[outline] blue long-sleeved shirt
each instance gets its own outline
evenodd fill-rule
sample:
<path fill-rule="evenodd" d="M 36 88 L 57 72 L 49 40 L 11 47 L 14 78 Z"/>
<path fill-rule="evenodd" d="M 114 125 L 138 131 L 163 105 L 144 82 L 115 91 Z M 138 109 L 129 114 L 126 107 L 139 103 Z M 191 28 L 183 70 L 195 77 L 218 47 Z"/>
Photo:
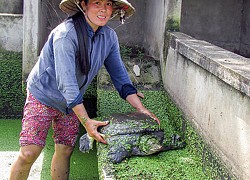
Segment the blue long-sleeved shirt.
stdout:
<path fill-rule="evenodd" d="M 28 77 L 27 82 L 27 87 L 31 94 L 42 103 L 57 109 L 64 113 L 71 113 L 73 107 L 83 102 L 83 95 L 89 85 L 102 66 L 104 64 L 113 82 L 121 97 L 125 99 L 127 95 L 136 93 L 137 91 L 132 84 L 124 65 L 121 59 L 119 47 L 118 38 L 114 30 L 107 26 L 103 26 L 100 30 L 95 33 L 87 23 L 87 32 L 89 40 L 89 45 L 88 49 L 90 60 L 91 68 L 87 76 L 82 74 L 77 60 L 78 40 L 72 19 L 70 18 L 59 25 L 51 32 L 41 52 L 38 60 Z"/>

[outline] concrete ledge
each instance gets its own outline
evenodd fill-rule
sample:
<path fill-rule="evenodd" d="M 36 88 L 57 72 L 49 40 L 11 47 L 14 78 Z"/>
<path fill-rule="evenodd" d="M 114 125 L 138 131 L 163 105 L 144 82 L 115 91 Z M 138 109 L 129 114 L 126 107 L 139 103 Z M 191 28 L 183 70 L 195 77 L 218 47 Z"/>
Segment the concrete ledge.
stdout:
<path fill-rule="evenodd" d="M 216 76 L 226 83 L 250 97 L 250 58 L 245 58 L 241 56 L 219 47 L 205 41 L 195 39 L 189 36 L 182 33 L 177 32 L 172 34 L 170 45 L 173 49 L 176 49 L 179 53 L 208 71 Z"/>
<path fill-rule="evenodd" d="M 0 16 L 7 17 L 21 17 L 22 19 L 23 15 L 24 14 L 19 14 L 5 13 L 0 13 Z"/>
<path fill-rule="evenodd" d="M 187 120 L 190 120 L 199 133 L 218 155 L 227 166 L 235 175 L 241 179 L 250 179 L 250 158 L 249 154 L 250 148 L 248 141 L 250 138 L 250 115 L 249 111 L 250 105 L 250 60 L 223 49 L 204 41 L 198 40 L 179 32 L 168 34 L 168 44 L 166 57 L 161 60 L 161 67 L 164 87 L 168 93 L 183 112 Z"/>

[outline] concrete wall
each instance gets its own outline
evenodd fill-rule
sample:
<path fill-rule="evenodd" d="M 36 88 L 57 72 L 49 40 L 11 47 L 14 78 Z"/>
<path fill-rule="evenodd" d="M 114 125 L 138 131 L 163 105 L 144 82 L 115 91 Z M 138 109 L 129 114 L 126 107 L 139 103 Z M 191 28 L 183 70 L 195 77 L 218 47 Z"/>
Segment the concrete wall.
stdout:
<path fill-rule="evenodd" d="M 250 26 L 250 12 L 248 7 L 250 7 L 250 1 L 248 0 L 249 1 L 244 1 L 243 11 L 242 28 L 241 35 L 241 39 L 240 54 L 247 56 L 245 57 L 250 57 Z"/>
<path fill-rule="evenodd" d="M 0 12 L 3 13 L 18 14 L 22 14 L 23 12 L 23 0 L 0 0 Z"/>
<path fill-rule="evenodd" d="M 144 27 L 146 19 L 145 17 L 146 11 L 145 12 L 146 4 L 147 1 L 143 0 L 129 0 L 130 3 L 135 7 L 136 11 L 135 15 L 133 16 L 129 19 L 125 21 L 125 24 L 121 25 L 119 21 L 115 21 L 113 20 L 109 22 L 109 25 L 113 28 L 114 28 L 118 35 L 120 43 L 132 46 L 137 46 L 141 47 L 142 45 L 143 40 L 145 32 L 144 31 Z"/>
<path fill-rule="evenodd" d="M 23 1 L 21 0 L 14 0 L 10 1 L 6 0 L 0 0 L 0 50 L 3 51 L 13 51 L 20 52 L 22 51 L 23 39 L 22 35 L 23 33 L 23 18 L 22 14 L 23 10 Z"/>
<path fill-rule="evenodd" d="M 43 0 L 45 1 L 41 1 L 41 10 L 40 15 L 41 27 L 40 36 L 39 53 L 42 48 L 48 36 L 51 31 L 52 30 L 65 19 L 67 18 L 67 15 L 60 10 L 59 7 L 59 2 L 60 4 L 61 0 L 52 0 L 54 1 L 48 0 Z"/>
<path fill-rule="evenodd" d="M 137 10 L 134 16 L 133 15 L 130 19 L 126 20 L 124 25 L 120 25 L 122 24 L 118 21 L 116 20 L 112 20 L 107 24 L 110 26 L 115 29 L 118 35 L 120 43 L 125 44 L 142 46 L 144 31 L 143 33 L 142 28 L 144 24 L 145 4 L 145 0 L 130 0 L 130 2 L 136 9 Z M 53 28 L 55 27 L 66 18 L 67 18 L 67 15 L 60 10 L 58 5 L 61 1 L 62 0 L 57 0 L 53 1 L 45 0 L 46 1 L 42 1 L 41 7 L 42 23 L 45 27 L 41 35 L 41 39 L 42 39 L 40 47 L 41 46 L 42 46 L 46 40 L 48 35 Z"/>
<path fill-rule="evenodd" d="M 191 1 L 183 1 L 182 5 L 181 26 L 181 31 L 197 39 L 202 39 L 224 48 L 228 50 L 247 57 L 250 57 L 249 42 L 249 29 L 250 19 L 249 14 L 250 12 L 248 8 L 250 4 L 249 0 L 229 0 L 225 1 L 221 0 L 207 0 L 203 1 L 197 0 Z"/>
<path fill-rule="evenodd" d="M 163 38 L 165 30 L 167 16 L 167 12 L 168 6 L 169 1 L 159 0 L 160 1 L 156 3 L 153 1 L 147 0 L 147 3 L 146 8 L 147 12 L 144 16 L 146 20 L 144 26 L 143 25 L 144 33 L 143 47 L 146 49 L 148 54 L 156 58 L 156 59 L 160 59 L 161 54 L 164 41 L 164 38 Z"/>
<path fill-rule="evenodd" d="M 167 55 L 161 66 L 163 79 L 165 88 L 170 95 L 183 111 L 186 117 L 191 120 L 198 130 L 203 136 L 206 141 L 221 157 L 228 167 L 232 168 L 233 172 L 238 175 L 239 179 L 250 179 L 250 157 L 249 153 L 250 149 L 250 145 L 248 142 L 250 138 L 250 115 L 249 111 L 250 105 L 250 63 L 249 59 L 243 57 L 230 52 L 207 42 L 198 40 L 181 33 L 172 33 L 169 37 L 169 46 Z"/>
<path fill-rule="evenodd" d="M 166 23 L 169 18 L 179 21 L 180 20 L 181 0 L 173 1 L 161 0 L 157 3 L 153 2 L 150 0 L 130 0 L 129 2 L 135 7 L 136 11 L 135 15 L 130 18 L 131 19 L 126 20 L 124 25 L 121 25 L 119 21 L 115 20 L 111 20 L 108 24 L 110 26 L 117 32 L 119 39 L 120 44 L 126 44 L 131 46 L 135 46 L 144 47 L 149 55 L 154 57 L 159 60 L 161 55 L 164 44 L 164 38 L 163 38 L 166 28 Z M 46 0 L 41 2 L 41 11 L 40 26 L 42 26 L 40 33 L 40 42 L 39 49 L 41 49 L 46 40 L 49 33 L 55 27 L 67 17 L 58 7 L 60 0 L 50 1 Z"/>
<path fill-rule="evenodd" d="M 25 0 L 24 4 L 23 31 L 24 31 L 23 36 L 23 66 L 22 77 L 23 81 L 25 81 L 36 61 L 39 53 L 39 47 L 41 36 L 39 36 L 41 28 L 40 28 L 42 25 L 40 17 L 41 5 L 41 1 L 27 0 Z"/>
<path fill-rule="evenodd" d="M 144 16 L 142 16 L 146 19 L 143 28 L 144 35 L 143 40 L 143 46 L 148 54 L 158 60 L 163 58 L 163 52 L 165 41 L 164 43 L 165 39 L 164 37 L 169 25 L 167 23 L 168 20 L 171 19 L 174 21 L 178 22 L 180 21 L 181 7 L 181 0 L 170 1 L 164 0 L 158 0 L 156 4 L 156 2 L 151 0 L 147 0 L 146 3 L 146 12 Z"/>
<path fill-rule="evenodd" d="M 24 0 L 24 21 L 23 26 L 24 32 L 29 32 L 23 34 L 24 41 L 23 54 L 23 81 L 25 81 L 29 73 L 36 62 L 42 48 L 45 43 L 50 32 L 55 27 L 67 17 L 66 14 L 61 11 L 58 6 L 61 0 L 52 1 L 48 0 L 41 1 L 41 0 L 36 1 L 30 0 Z"/>
<path fill-rule="evenodd" d="M 11 51 L 20 52 L 22 51 L 23 43 L 23 35 L 22 37 L 23 31 L 23 16 L 18 14 L 1 14 L 0 12 L 0 50 L 5 51 Z"/>
<path fill-rule="evenodd" d="M 126 20 L 124 25 L 121 25 L 119 21 L 115 20 L 116 21 L 112 20 L 107 24 L 112 27 L 117 33 L 121 44 L 126 44 L 131 46 L 135 46 L 144 47 L 149 54 L 150 55 L 156 57 L 156 59 L 159 59 L 163 47 L 164 41 L 163 43 L 164 38 L 163 38 L 166 27 L 166 22 L 168 18 L 178 21 L 180 20 L 181 0 L 171 1 L 164 0 L 160 0 L 156 3 L 149 0 L 130 0 L 129 2 L 135 7 L 136 11 L 135 15 L 130 18 L 131 19 Z M 43 1 L 43 6 L 45 7 L 43 13 L 48 22 L 47 30 L 47 34 L 59 23 L 67 16 L 59 10 L 58 5 L 61 0 L 56 0 L 52 2 L 47 1 Z"/>

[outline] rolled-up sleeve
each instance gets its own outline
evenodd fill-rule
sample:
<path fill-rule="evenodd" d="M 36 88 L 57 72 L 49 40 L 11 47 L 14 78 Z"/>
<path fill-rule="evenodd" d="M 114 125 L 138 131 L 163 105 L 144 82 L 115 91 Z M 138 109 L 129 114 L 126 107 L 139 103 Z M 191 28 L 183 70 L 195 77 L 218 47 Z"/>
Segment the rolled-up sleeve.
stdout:
<path fill-rule="evenodd" d="M 108 72 L 115 87 L 119 93 L 120 96 L 125 100 L 128 95 L 137 93 L 137 91 L 135 87 L 133 85 L 130 79 L 127 71 L 122 60 L 120 54 L 120 50 L 117 36 L 115 33 L 114 38 L 114 43 L 112 47 L 111 51 L 109 55 L 105 61 L 104 64 Z"/>
<path fill-rule="evenodd" d="M 76 105 L 81 103 L 83 100 L 83 96 L 80 92 L 79 90 L 79 86 L 77 82 L 76 73 L 76 64 L 75 60 L 76 56 L 77 46 L 71 39 L 64 37 L 57 39 L 54 43 L 54 57 L 56 77 L 56 81 L 57 83 L 58 89 L 66 100 L 68 108 L 72 108 Z"/>

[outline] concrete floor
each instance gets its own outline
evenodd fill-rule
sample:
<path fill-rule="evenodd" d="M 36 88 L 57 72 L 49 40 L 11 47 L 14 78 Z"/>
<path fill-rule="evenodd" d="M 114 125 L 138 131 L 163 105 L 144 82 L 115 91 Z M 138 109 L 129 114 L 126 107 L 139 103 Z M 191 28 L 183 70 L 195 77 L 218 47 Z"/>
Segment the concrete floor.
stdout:
<path fill-rule="evenodd" d="M 9 175 L 11 167 L 11 166 L 15 160 L 18 154 L 18 152 L 16 151 L 0 151 L 0 179 L 3 180 L 7 180 L 9 179 Z M 44 155 L 43 152 L 41 154 L 36 161 L 32 167 L 28 180 L 40 180 L 41 178 L 42 164 Z"/>

